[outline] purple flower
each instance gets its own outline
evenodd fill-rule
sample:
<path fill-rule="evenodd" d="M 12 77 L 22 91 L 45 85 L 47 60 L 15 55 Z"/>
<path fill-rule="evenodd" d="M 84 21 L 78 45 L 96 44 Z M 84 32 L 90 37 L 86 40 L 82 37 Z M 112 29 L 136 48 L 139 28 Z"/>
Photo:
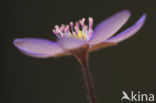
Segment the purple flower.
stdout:
<path fill-rule="evenodd" d="M 69 25 L 65 25 L 63 24 L 59 27 L 57 24 L 54 29 L 53 32 L 58 38 L 57 42 L 50 41 L 50 40 L 35 38 L 27 38 L 15 39 L 13 43 L 17 48 L 25 54 L 29 56 L 40 58 L 56 57 L 64 55 L 74 55 L 80 63 L 82 65 L 84 78 L 86 83 L 86 87 L 87 87 L 91 103 L 96 103 L 95 95 L 93 85 L 90 74 L 88 64 L 88 53 L 95 50 L 105 47 L 117 45 L 120 42 L 134 35 L 143 25 L 146 18 L 146 14 L 143 14 L 139 20 L 132 26 L 124 31 L 114 36 L 113 35 L 126 23 L 130 16 L 130 12 L 126 10 L 117 13 L 102 22 L 95 27 L 95 30 L 91 29 L 93 28 L 93 20 L 90 16 L 88 20 L 89 22 L 89 26 L 85 25 L 85 20 L 84 18 L 80 20 L 74 24 L 71 21 Z"/>
<path fill-rule="evenodd" d="M 85 20 L 84 18 L 81 20 L 75 23 L 75 26 L 72 21 L 71 23 L 70 21 L 70 25 L 66 25 L 62 24 L 60 27 L 56 25 L 54 30 L 53 31 L 54 34 L 58 37 L 58 41 L 54 42 L 49 40 L 37 38 L 18 38 L 13 41 L 14 45 L 21 51 L 25 54 L 29 56 L 40 58 L 54 57 L 57 56 L 68 55 L 72 54 L 72 50 L 83 47 L 84 45 L 88 45 L 89 47 L 89 52 L 101 48 L 115 45 L 124 40 L 130 37 L 136 33 L 143 25 L 147 14 L 143 14 L 143 15 L 134 25 L 122 32 L 114 36 L 113 36 L 128 20 L 130 16 L 130 12 L 128 10 L 124 10 L 117 13 L 98 24 L 95 28 L 95 30 L 92 29 L 93 25 L 93 20 L 90 16 L 89 21 L 89 26 L 85 25 Z"/>

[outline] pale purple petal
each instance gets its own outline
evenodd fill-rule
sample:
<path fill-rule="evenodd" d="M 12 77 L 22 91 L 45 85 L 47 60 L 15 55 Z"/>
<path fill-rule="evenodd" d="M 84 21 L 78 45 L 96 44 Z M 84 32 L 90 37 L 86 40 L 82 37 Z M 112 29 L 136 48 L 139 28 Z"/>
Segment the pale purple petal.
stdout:
<path fill-rule="evenodd" d="M 129 18 L 130 16 L 130 12 L 128 10 L 125 10 L 121 11 L 115 14 L 102 22 L 103 23 L 98 24 L 93 33 L 93 36 L 89 42 L 89 44 L 93 45 L 96 44 L 103 42 L 103 41 L 108 39 L 109 38 L 121 28 L 126 22 Z"/>
<path fill-rule="evenodd" d="M 58 44 L 49 40 L 36 38 L 22 38 L 18 39 L 15 39 L 13 42 L 16 47 L 25 54 L 29 56 L 41 58 L 44 58 L 48 57 L 53 56 L 59 53 L 63 53 L 65 51 L 62 48 L 58 46 Z"/>
<path fill-rule="evenodd" d="M 132 36 L 139 30 L 140 30 L 140 29 L 143 25 L 145 21 L 146 17 L 146 14 L 144 14 L 134 25 L 124 31 L 117 35 L 107 40 L 106 42 L 112 42 L 117 43 L 122 41 Z"/>
<path fill-rule="evenodd" d="M 44 54 L 36 53 L 30 51 L 28 50 L 20 49 L 18 50 L 22 51 L 22 53 L 28 56 L 29 56 L 37 58 L 47 58 L 51 56 L 51 55 Z"/>
<path fill-rule="evenodd" d="M 67 50 L 70 49 L 68 50 L 78 48 L 83 45 L 87 43 L 87 41 L 86 40 L 82 40 L 71 38 L 65 38 L 67 39 L 62 39 L 58 40 L 58 44 L 63 48 Z"/>

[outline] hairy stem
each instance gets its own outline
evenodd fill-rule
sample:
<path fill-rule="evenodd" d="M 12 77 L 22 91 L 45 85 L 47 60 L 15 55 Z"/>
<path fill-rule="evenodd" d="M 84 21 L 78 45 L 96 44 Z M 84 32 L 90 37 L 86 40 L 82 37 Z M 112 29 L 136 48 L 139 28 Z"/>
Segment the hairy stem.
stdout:
<path fill-rule="evenodd" d="M 92 103 L 96 103 L 95 95 L 94 90 L 93 83 L 92 82 L 91 75 L 89 70 L 88 61 L 88 50 L 87 49 L 83 51 L 82 49 L 82 52 L 80 52 L 75 55 L 78 60 L 80 63 L 81 64 L 84 77 L 86 86 L 89 94 L 90 102 Z"/>

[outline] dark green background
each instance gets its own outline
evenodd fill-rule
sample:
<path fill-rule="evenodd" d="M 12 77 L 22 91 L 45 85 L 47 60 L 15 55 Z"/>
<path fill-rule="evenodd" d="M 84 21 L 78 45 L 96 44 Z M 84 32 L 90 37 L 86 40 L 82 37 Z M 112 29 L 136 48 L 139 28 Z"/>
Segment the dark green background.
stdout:
<path fill-rule="evenodd" d="M 122 90 L 125 90 L 128 94 L 131 91 L 139 91 L 142 93 L 153 93 L 156 95 L 156 28 L 156 4 L 155 0 L 81 0 L 31 0 L 6 0 L 2 2 L 3 31 L 3 44 L 1 49 L 3 53 L 2 57 L 3 61 L 3 67 L 0 72 L 1 86 L 0 96 L 4 99 L 0 99 L 0 103 L 89 103 L 86 97 L 87 93 L 85 87 L 80 65 L 73 56 L 66 57 L 43 59 L 37 59 L 25 56 L 18 51 L 12 44 L 13 39 L 23 37 L 39 37 L 54 40 L 57 38 L 50 32 L 56 24 L 67 23 L 78 20 L 83 17 L 87 18 L 90 16 L 94 18 L 94 26 L 104 19 L 121 10 L 126 9 L 131 11 L 132 15 L 129 21 L 120 31 L 121 31 L 132 25 L 143 13 L 147 13 L 147 19 L 144 26 L 136 35 L 114 47 L 107 48 L 91 53 L 89 62 L 92 75 L 94 81 L 97 103 L 121 103 Z"/>

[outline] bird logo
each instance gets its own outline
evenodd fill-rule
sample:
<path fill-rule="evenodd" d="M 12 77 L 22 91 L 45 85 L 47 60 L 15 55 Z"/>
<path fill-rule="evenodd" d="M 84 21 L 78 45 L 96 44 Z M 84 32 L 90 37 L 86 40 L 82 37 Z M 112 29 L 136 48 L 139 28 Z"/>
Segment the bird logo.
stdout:
<path fill-rule="evenodd" d="M 125 91 L 122 92 L 123 95 L 121 99 L 121 101 L 124 99 L 131 101 L 131 100 Z"/>

